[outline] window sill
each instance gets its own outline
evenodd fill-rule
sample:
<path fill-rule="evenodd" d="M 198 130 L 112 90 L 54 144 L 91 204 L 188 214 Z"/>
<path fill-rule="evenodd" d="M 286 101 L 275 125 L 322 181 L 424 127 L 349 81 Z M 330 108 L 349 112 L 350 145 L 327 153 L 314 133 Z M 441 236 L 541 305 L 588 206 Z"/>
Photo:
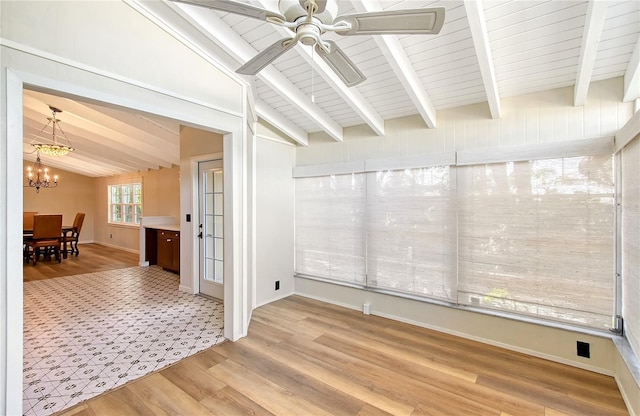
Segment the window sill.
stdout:
<path fill-rule="evenodd" d="M 615 344 L 618 351 L 624 362 L 627 366 L 637 385 L 640 386 L 640 360 L 634 353 L 628 341 L 625 337 L 621 336 L 617 336 L 613 338 L 614 345 Z"/>
<path fill-rule="evenodd" d="M 134 225 L 130 224 L 114 223 L 109 222 L 107 225 L 111 227 L 125 228 L 132 229 L 139 229 L 142 227 L 138 224 Z"/>
<path fill-rule="evenodd" d="M 431 298 L 385 289 L 370 287 L 360 284 L 351 282 L 347 282 L 303 274 L 296 274 L 293 277 L 319 281 L 327 283 L 359 289 L 365 291 L 423 302 L 460 310 L 487 315 L 533 324 L 599 337 L 602 338 L 616 339 L 621 337 L 609 331 L 581 326 L 565 322 L 546 320 L 532 316 L 528 316 L 510 312 L 472 306 L 435 298 Z"/>

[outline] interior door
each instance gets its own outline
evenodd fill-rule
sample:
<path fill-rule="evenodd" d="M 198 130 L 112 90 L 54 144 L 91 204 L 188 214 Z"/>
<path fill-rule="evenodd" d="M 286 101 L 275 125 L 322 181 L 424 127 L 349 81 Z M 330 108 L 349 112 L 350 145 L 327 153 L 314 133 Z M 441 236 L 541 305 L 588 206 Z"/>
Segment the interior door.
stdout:
<path fill-rule="evenodd" d="M 224 281 L 224 252 L 223 245 L 224 241 L 223 190 L 223 167 L 222 160 L 199 162 L 199 253 L 199 288 L 200 293 L 222 300 L 224 293 L 223 287 Z"/>

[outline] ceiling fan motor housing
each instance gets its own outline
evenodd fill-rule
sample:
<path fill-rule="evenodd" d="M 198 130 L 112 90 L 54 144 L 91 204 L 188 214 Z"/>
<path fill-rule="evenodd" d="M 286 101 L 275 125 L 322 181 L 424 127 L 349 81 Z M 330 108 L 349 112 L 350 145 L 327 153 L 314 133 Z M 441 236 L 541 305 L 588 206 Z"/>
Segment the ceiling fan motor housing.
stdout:
<path fill-rule="evenodd" d="M 300 0 L 279 0 L 278 6 L 282 15 L 284 15 L 289 22 L 294 22 L 300 18 L 307 16 L 307 12 L 301 4 Z M 316 14 L 313 17 L 317 19 L 324 24 L 331 25 L 338 12 L 338 6 L 336 0 L 327 0 L 325 9 L 322 13 Z"/>

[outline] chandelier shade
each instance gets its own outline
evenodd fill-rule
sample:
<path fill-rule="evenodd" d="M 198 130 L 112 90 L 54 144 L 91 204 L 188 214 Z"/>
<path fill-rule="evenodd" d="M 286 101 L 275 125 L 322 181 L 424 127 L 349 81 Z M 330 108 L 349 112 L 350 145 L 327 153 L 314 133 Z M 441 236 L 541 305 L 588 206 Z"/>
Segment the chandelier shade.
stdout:
<path fill-rule="evenodd" d="M 58 175 L 51 175 L 49 168 L 44 165 L 41 160 L 39 150 L 37 153 L 35 162 L 31 166 L 27 167 L 26 183 L 25 187 L 32 187 L 36 189 L 36 193 L 39 193 L 40 188 L 53 188 L 58 186 Z"/>
<path fill-rule="evenodd" d="M 63 112 L 56 107 L 50 106 L 49 107 L 52 112 L 52 117 L 48 117 L 48 123 L 43 127 L 38 136 L 39 139 L 51 124 L 51 142 L 44 143 L 42 142 L 33 142 L 32 140 L 31 146 L 35 148 L 40 153 L 51 156 L 63 156 L 75 150 L 71 145 L 70 141 L 66 136 L 60 125 L 60 120 L 56 118 L 56 114 Z M 56 130 L 60 132 L 68 144 L 68 146 L 59 142 Z"/>

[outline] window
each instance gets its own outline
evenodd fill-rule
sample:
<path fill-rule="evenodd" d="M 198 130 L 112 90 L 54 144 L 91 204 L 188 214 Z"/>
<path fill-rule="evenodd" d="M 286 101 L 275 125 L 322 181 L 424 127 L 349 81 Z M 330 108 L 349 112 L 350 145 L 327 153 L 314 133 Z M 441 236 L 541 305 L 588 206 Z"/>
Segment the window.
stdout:
<path fill-rule="evenodd" d="M 459 202 L 459 303 L 581 325 L 604 330 L 611 328 L 614 311 L 614 285 L 615 267 L 613 157 L 609 155 L 550 159 L 465 166 L 458 170 Z"/>
<path fill-rule="evenodd" d="M 511 162 L 433 165 L 429 167 L 397 168 L 379 163 L 365 163 L 361 173 L 330 175 L 324 166 L 322 176 L 296 178 L 296 273 L 303 276 L 327 278 L 399 295 L 444 301 L 454 305 L 474 307 L 603 330 L 610 330 L 615 310 L 615 203 L 613 157 L 609 155 L 543 158 Z M 634 210 L 627 217 L 631 223 L 637 215 Z M 632 296 L 637 296 L 637 287 L 631 287 Z M 305 167 L 313 175 L 321 171 Z"/>
<path fill-rule="evenodd" d="M 450 301 L 456 299 L 456 218 L 455 195 L 452 189 L 456 181 L 451 178 L 453 170 L 448 166 L 380 171 L 367 174 L 367 284 L 374 287 Z"/>
<path fill-rule="evenodd" d="M 640 168 L 638 164 L 640 157 L 640 139 L 637 138 L 622 149 L 622 248 L 621 252 L 622 260 L 622 315 L 624 319 L 625 334 L 637 357 L 640 358 Z"/>
<path fill-rule="evenodd" d="M 109 217 L 108 222 L 114 224 L 139 225 L 141 220 L 142 212 L 142 184 L 123 184 L 121 185 L 111 185 L 108 187 L 109 197 Z"/>
<path fill-rule="evenodd" d="M 352 174 L 302 178 L 296 180 L 296 267 L 297 273 L 349 282 L 363 284 L 365 279 L 364 230 L 365 174 Z"/>

